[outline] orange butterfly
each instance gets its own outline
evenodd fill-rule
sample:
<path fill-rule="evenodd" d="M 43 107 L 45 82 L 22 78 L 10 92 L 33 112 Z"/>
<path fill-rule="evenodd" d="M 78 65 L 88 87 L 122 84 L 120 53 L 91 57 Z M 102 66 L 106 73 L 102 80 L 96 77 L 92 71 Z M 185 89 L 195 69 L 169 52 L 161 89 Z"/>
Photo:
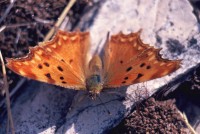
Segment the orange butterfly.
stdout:
<path fill-rule="evenodd" d="M 116 35 L 111 36 L 110 40 L 107 40 L 104 50 L 104 55 L 101 59 L 96 53 L 88 63 L 86 57 L 88 50 L 90 42 L 89 37 L 89 32 L 70 32 L 58 31 L 54 38 L 48 42 L 41 42 L 38 46 L 31 48 L 29 54 L 24 57 L 16 59 L 7 59 L 7 67 L 14 71 L 16 73 L 23 76 L 40 81 L 68 88 L 71 88 L 79 90 L 86 90 L 93 95 L 99 94 L 104 88 L 111 88 L 123 86 L 127 86 L 133 84 L 150 80 L 164 76 L 176 70 L 180 67 L 180 60 L 171 60 L 163 59 L 159 53 L 160 50 L 148 45 L 143 43 L 140 38 L 140 31 L 135 33 L 131 33 L 127 35 L 120 33 Z"/>

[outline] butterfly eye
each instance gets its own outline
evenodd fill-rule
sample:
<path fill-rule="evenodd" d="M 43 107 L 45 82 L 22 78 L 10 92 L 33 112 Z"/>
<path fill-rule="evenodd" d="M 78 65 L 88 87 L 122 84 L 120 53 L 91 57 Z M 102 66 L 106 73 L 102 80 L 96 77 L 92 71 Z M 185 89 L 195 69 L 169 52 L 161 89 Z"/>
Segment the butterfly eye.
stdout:
<path fill-rule="evenodd" d="M 97 75 L 97 80 L 100 84 L 101 80 L 101 79 L 99 75 Z"/>
<path fill-rule="evenodd" d="M 100 75 L 94 75 L 90 77 L 92 78 L 91 79 L 96 83 L 100 83 L 101 81 Z"/>

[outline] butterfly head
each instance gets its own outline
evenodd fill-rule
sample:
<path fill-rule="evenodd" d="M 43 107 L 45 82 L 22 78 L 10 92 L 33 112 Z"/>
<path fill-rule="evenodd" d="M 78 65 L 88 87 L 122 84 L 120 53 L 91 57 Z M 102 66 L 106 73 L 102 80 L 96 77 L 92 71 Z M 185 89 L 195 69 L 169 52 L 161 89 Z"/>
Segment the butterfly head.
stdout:
<path fill-rule="evenodd" d="M 92 98 L 96 98 L 96 95 L 100 93 L 102 91 L 103 87 L 102 80 L 101 81 L 101 76 L 99 75 L 94 74 L 96 75 L 91 75 L 86 81 L 86 85 L 87 89 L 89 92 Z"/>

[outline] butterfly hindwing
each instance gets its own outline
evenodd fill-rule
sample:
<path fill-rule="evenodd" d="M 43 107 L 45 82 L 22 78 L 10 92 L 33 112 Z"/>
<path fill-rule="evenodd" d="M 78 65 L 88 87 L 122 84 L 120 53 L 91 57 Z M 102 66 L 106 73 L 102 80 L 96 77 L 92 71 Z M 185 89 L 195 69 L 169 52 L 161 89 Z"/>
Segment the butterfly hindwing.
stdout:
<path fill-rule="evenodd" d="M 110 87 L 117 87 L 122 86 L 129 85 L 150 80 L 164 76 L 174 71 L 180 67 L 180 61 L 178 60 L 171 60 L 163 59 L 159 53 L 159 49 L 156 49 L 147 44 L 144 44 L 141 40 L 139 34 L 140 36 L 140 30 L 139 32 L 126 35 L 120 33 L 116 35 L 112 36 L 105 49 L 104 61 L 104 86 L 109 88 Z"/>

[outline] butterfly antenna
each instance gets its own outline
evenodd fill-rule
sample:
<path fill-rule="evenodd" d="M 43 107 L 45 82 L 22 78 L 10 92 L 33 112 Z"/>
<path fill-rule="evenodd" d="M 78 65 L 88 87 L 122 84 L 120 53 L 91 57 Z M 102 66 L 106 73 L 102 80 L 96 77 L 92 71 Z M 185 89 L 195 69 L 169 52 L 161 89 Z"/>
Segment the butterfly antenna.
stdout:
<path fill-rule="evenodd" d="M 106 42 L 108 42 L 110 34 L 110 31 L 108 31 L 106 38 Z"/>
<path fill-rule="evenodd" d="M 141 27 L 136 33 L 140 36 L 143 30 Z"/>
<path fill-rule="evenodd" d="M 71 21 L 71 18 L 70 17 L 65 17 L 64 21 L 62 23 L 59 29 L 64 30 L 65 31 L 65 28 L 67 31 L 70 31 L 70 28 L 69 28 L 70 27 L 70 21 Z M 59 30 L 57 29 L 57 30 Z M 56 27 L 55 27 L 56 28 Z M 58 28 L 58 27 L 57 27 Z M 56 30 L 55 31 L 56 31 Z"/>
<path fill-rule="evenodd" d="M 104 54 L 104 51 L 108 45 L 110 35 L 110 31 L 109 30 L 106 36 L 106 39 L 103 46 L 104 50 L 103 48 L 100 52 L 100 54 L 101 58 Z M 101 41 L 102 41 L 102 40 L 101 39 Z"/>
<path fill-rule="evenodd" d="M 73 111 L 71 110 L 75 107 L 82 101 L 87 97 L 87 94 L 83 94 L 83 95 L 79 97 L 78 95 L 78 99 L 75 100 L 75 96 L 77 95 L 74 96 L 72 101 L 69 107 L 69 111 Z"/>
<path fill-rule="evenodd" d="M 98 54 L 99 48 L 100 50 L 100 45 L 102 41 L 103 40 L 100 40 L 96 49 L 94 53 L 94 55 Z"/>
<path fill-rule="evenodd" d="M 104 108 L 109 115 L 111 115 L 111 113 L 106 106 L 101 99 L 99 95 L 97 95 L 98 98 L 102 104 L 103 104 Z"/>
<path fill-rule="evenodd" d="M 108 45 L 110 35 L 110 31 L 109 30 L 106 36 L 106 40 L 105 41 L 104 46 L 107 45 Z"/>
<path fill-rule="evenodd" d="M 109 30 L 106 36 L 106 39 L 104 45 L 104 49 L 105 47 L 105 50 L 108 45 L 110 35 L 110 31 Z"/>

